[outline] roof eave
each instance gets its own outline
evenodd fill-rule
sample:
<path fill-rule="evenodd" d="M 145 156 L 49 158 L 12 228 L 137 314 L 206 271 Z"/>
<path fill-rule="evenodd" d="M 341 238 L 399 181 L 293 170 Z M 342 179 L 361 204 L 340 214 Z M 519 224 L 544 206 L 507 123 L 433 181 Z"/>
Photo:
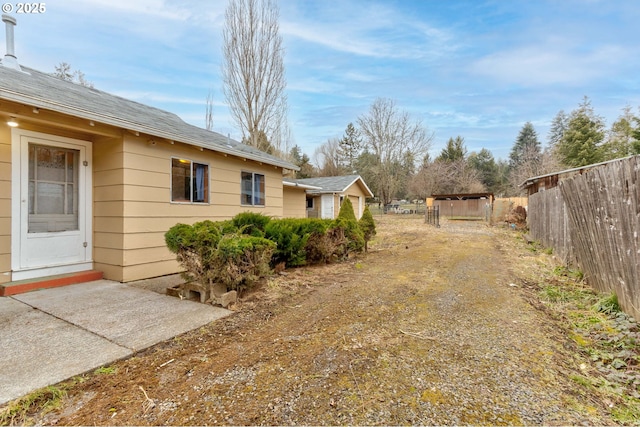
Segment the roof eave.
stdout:
<path fill-rule="evenodd" d="M 35 107 L 49 110 L 121 128 L 128 130 L 147 134 L 163 138 L 230 155 L 272 165 L 291 170 L 299 171 L 299 167 L 289 162 L 267 159 L 237 150 L 221 147 L 223 146 L 206 144 L 181 135 L 163 131 L 134 122 L 121 119 L 109 115 L 97 114 L 93 112 L 70 106 L 47 101 L 40 98 L 28 96 L 4 89 L 0 89 L 0 98 L 10 101 L 29 105 Z"/>
<path fill-rule="evenodd" d="M 283 181 L 283 185 L 286 186 L 293 187 L 297 187 L 305 189 L 314 190 L 319 190 L 322 188 L 320 187 L 305 184 L 301 184 L 296 182 L 287 181 Z"/>

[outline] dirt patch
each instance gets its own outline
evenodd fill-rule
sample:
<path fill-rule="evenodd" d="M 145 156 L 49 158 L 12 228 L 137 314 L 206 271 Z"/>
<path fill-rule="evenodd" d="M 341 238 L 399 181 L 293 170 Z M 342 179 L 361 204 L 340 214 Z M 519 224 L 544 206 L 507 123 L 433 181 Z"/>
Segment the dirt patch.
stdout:
<path fill-rule="evenodd" d="M 612 424 L 597 402 L 581 402 L 569 375 L 576 368 L 575 349 L 544 312 L 527 303 L 530 293 L 515 284 L 530 277 L 534 268 L 542 268 L 512 232 L 476 223 L 445 223 L 439 230 L 412 216 L 376 216 L 378 232 L 368 254 L 340 264 L 290 270 L 263 283 L 260 288 L 240 299 L 233 315 L 156 346 L 129 359 L 114 364 L 108 373 L 92 374 L 74 380 L 60 408 L 36 420 L 40 423 L 68 425 L 173 425 L 236 424 L 305 425 L 384 424 L 388 425 L 427 424 Z"/>

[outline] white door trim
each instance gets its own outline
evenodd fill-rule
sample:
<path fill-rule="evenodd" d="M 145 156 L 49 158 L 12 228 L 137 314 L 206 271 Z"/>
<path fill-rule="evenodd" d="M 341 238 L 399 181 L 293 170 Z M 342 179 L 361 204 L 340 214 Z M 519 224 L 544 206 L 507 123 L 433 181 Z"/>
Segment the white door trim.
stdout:
<path fill-rule="evenodd" d="M 11 211 L 11 266 L 12 270 L 11 281 L 89 270 L 93 268 L 92 253 L 92 170 L 91 166 L 92 154 L 92 142 L 80 140 L 14 128 L 11 134 L 12 138 Z M 24 137 L 40 140 L 43 144 L 82 147 L 85 154 L 86 166 L 82 165 L 82 159 L 80 160 L 79 173 L 81 183 L 79 201 L 85 201 L 79 208 L 79 221 L 86 246 L 86 252 L 82 259 L 76 261 L 33 267 L 25 266 L 22 261 L 23 235 L 26 231 L 22 209 L 22 205 L 27 202 L 22 198 L 23 186 L 27 184 L 22 182 L 27 173 L 25 166 L 29 166 L 24 162 L 23 141 Z"/>
<path fill-rule="evenodd" d="M 334 194 L 321 194 L 321 219 L 334 219 L 335 214 L 334 211 Z"/>

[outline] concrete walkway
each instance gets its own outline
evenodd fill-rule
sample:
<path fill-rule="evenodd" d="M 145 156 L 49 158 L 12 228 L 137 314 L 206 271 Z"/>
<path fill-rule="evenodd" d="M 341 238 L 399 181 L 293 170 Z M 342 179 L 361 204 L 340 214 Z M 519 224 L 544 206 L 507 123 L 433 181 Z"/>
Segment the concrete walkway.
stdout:
<path fill-rule="evenodd" d="M 106 280 L 41 290 L 0 299 L 0 405 L 42 387 L 53 384 L 112 362 L 232 313 L 222 308 L 167 296 L 144 289 Z"/>

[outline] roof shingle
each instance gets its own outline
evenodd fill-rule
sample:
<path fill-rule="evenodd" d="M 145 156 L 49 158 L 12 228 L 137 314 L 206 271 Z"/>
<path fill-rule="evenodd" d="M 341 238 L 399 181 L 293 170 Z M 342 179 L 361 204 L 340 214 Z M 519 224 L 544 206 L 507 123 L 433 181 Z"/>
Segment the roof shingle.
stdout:
<path fill-rule="evenodd" d="M 0 66 L 0 99 L 16 102 L 118 127 L 209 149 L 293 170 L 300 170 L 296 165 L 224 136 L 216 132 L 209 131 L 186 123 L 175 114 L 98 90 L 63 80 L 48 74 L 22 66 L 23 72 Z"/>

